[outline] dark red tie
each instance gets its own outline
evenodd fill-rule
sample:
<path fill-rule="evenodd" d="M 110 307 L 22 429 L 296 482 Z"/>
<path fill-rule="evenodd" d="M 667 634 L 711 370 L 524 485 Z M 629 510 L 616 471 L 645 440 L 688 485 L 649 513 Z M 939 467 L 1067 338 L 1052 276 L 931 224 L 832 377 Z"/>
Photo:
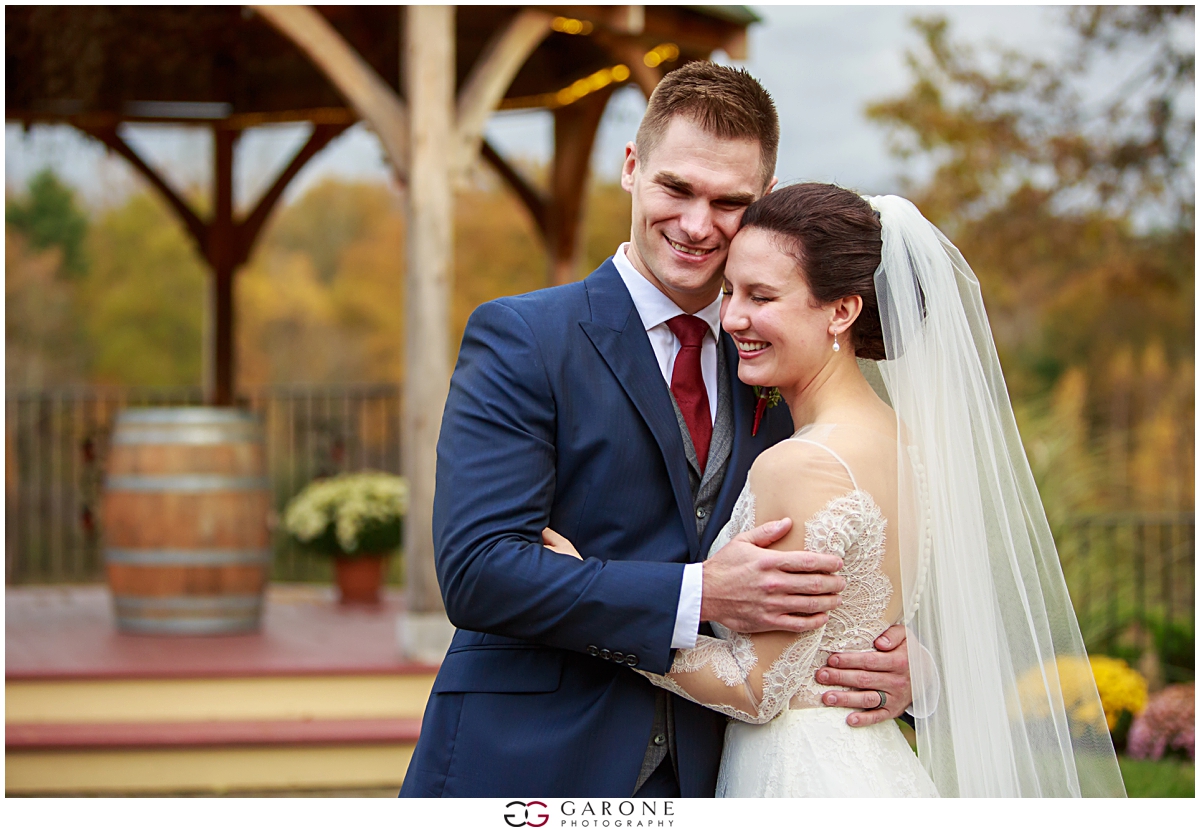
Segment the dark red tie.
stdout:
<path fill-rule="evenodd" d="M 667 325 L 682 345 L 676 357 L 672 374 L 671 389 L 689 430 L 696 453 L 700 472 L 705 469 L 712 433 L 712 423 L 708 398 L 702 374 L 701 364 L 702 342 L 708 326 L 702 319 L 689 315 L 679 315 L 667 321 Z"/>

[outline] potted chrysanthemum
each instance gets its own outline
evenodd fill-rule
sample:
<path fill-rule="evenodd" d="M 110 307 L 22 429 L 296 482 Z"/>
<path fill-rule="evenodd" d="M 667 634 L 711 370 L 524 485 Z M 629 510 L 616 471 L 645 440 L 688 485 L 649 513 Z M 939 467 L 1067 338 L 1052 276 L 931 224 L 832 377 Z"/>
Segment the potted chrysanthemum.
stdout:
<path fill-rule="evenodd" d="M 367 471 L 340 475 L 311 482 L 290 501 L 284 514 L 284 525 L 289 534 L 303 545 L 331 556 L 334 562 L 341 603 L 377 603 L 387 558 L 400 547 L 402 522 L 408 506 L 408 485 L 402 477 L 381 472 Z"/>

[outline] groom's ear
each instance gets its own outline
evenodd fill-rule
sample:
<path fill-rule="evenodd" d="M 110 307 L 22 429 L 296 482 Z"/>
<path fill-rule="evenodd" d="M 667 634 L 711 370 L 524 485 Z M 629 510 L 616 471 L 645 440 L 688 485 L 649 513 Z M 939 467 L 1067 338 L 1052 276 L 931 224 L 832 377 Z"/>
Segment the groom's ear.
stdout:
<path fill-rule="evenodd" d="M 635 142 L 630 142 L 626 144 L 625 153 L 625 157 L 622 168 L 621 175 L 621 186 L 627 192 L 632 193 L 633 185 L 633 175 L 637 165 L 637 150 Z"/>
<path fill-rule="evenodd" d="M 778 182 L 778 178 L 773 176 L 770 181 L 766 189 L 763 194 L 764 195 L 771 193 Z"/>

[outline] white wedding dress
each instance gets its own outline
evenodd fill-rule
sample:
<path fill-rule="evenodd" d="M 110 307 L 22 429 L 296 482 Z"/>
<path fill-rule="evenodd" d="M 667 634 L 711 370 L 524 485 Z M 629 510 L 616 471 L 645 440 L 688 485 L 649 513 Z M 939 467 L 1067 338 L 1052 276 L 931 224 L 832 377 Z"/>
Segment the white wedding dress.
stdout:
<path fill-rule="evenodd" d="M 900 618 L 898 541 L 889 535 L 889 524 L 896 527 L 896 441 L 865 424 L 809 426 L 764 454 L 754 466 L 729 520 L 711 548 L 710 555 L 738 534 L 756 526 L 756 508 L 765 501 L 776 514 L 779 504 L 803 504 L 805 549 L 844 557 L 842 605 L 831 612 L 823 628 L 797 635 L 779 632 L 744 636 L 713 624 L 719 638 L 701 636 L 695 648 L 678 651 L 668 676 L 645 674 L 655 685 L 730 716 L 716 791 L 717 797 L 869 797 L 938 796 L 935 786 L 893 720 L 856 729 L 847 724 L 848 709 L 825 707 L 820 696 L 835 687 L 819 685 L 814 675 L 832 653 L 871 650 L 875 638 Z"/>

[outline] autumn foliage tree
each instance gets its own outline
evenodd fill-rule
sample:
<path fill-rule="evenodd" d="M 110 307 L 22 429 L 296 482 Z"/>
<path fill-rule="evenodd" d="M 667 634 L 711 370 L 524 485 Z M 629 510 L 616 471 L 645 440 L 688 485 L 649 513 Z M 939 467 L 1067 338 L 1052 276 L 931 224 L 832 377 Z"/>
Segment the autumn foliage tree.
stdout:
<path fill-rule="evenodd" d="M 1075 43 L 1060 61 L 1035 60 L 1015 51 L 986 53 L 952 39 L 945 19 L 914 20 L 923 43 L 907 57 L 913 83 L 901 96 L 871 104 L 867 115 L 887 129 L 895 155 L 907 162 L 921 162 L 932 174 L 906 181 L 906 193 L 958 245 L 978 275 L 1009 384 L 1017 403 L 1030 457 L 1053 519 L 1098 509 L 1187 510 L 1193 509 L 1194 315 L 1194 7 L 1123 7 L 1064 8 Z M 1122 75 L 1112 67 L 1134 66 Z"/>

